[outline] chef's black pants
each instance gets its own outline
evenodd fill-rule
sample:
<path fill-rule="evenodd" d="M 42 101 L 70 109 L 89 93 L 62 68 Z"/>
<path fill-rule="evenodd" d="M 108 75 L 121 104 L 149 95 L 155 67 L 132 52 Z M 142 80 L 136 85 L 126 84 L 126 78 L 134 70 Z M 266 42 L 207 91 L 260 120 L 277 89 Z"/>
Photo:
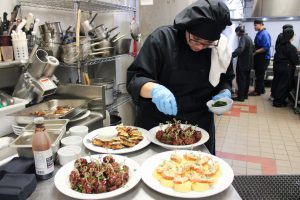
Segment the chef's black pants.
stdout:
<path fill-rule="evenodd" d="M 261 94 L 265 93 L 265 89 L 264 82 L 265 72 L 269 64 L 270 60 L 265 59 L 260 56 L 261 57 L 257 57 L 259 58 L 254 59 L 254 63 L 255 77 L 256 77 L 255 82 L 255 92 L 259 94 Z"/>
<path fill-rule="evenodd" d="M 286 104 L 286 100 L 288 97 L 291 90 L 292 84 L 292 78 L 293 78 L 292 74 L 292 70 L 277 70 L 275 71 L 274 72 L 274 80 L 276 84 L 273 89 L 273 98 L 274 96 L 273 104 L 276 105 L 284 105 Z"/>
<path fill-rule="evenodd" d="M 236 96 L 242 100 L 248 98 L 248 94 L 250 82 L 250 70 L 242 70 L 237 67 L 236 74 L 237 83 L 238 87 L 238 96 Z"/>

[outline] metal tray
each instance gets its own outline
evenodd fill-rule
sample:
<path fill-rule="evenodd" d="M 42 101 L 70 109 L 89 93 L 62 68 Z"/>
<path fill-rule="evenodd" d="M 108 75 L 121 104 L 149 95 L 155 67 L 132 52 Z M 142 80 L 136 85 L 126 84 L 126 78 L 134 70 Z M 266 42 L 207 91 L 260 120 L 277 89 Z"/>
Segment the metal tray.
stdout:
<path fill-rule="evenodd" d="M 20 156 L 29 157 L 33 157 L 32 146 L 32 136 L 34 133 L 34 124 L 32 123 L 25 127 L 23 134 L 16 138 L 10 145 L 10 147 L 12 147 L 16 148 L 19 155 Z M 54 126 L 58 129 L 48 129 L 46 128 L 51 142 L 52 150 L 53 154 L 56 154 L 57 150 L 59 149 L 60 141 L 66 132 L 66 126 L 69 120 L 65 119 L 62 119 L 58 120 L 45 120 L 44 124 L 45 126 L 46 127 L 51 127 L 53 128 Z"/>
<path fill-rule="evenodd" d="M 68 119 L 59 119 L 55 120 L 46 120 L 44 121 L 44 125 L 47 131 L 57 131 L 61 132 L 62 131 L 66 131 L 66 126 L 69 121 Z M 24 127 L 24 132 L 28 132 L 36 130 L 35 129 L 35 124 L 33 123 L 31 123 Z"/>
<path fill-rule="evenodd" d="M 82 112 L 87 110 L 87 105 L 89 101 L 90 100 L 82 99 L 53 99 L 24 109 L 18 112 L 16 112 L 9 115 L 11 116 L 15 116 L 15 119 L 18 124 L 28 124 L 34 121 L 32 120 L 38 116 L 31 114 L 38 111 L 42 111 L 46 112 L 46 116 L 42 116 L 46 119 L 59 119 L 63 118 L 66 119 L 70 119 L 74 117 Z M 63 114 L 53 114 L 57 107 L 57 106 L 61 106 L 65 107 L 66 106 L 71 107 L 68 111 Z"/>

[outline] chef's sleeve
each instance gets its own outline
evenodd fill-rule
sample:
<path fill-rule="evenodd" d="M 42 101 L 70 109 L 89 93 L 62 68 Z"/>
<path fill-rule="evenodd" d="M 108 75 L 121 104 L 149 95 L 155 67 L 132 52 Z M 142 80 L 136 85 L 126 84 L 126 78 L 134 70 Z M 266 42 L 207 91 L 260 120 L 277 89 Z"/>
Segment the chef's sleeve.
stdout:
<path fill-rule="evenodd" d="M 148 82 L 157 82 L 159 74 L 159 69 L 162 64 L 162 52 L 157 39 L 151 34 L 146 40 L 136 58 L 133 62 L 129 67 L 127 71 L 127 89 L 129 93 L 132 97 L 134 103 L 138 105 L 143 97 L 140 96 L 140 91 L 143 85 Z"/>
<path fill-rule="evenodd" d="M 240 55 L 241 55 L 241 54 L 245 49 L 246 44 L 245 39 L 246 38 L 242 36 L 239 41 L 238 47 L 236 48 L 232 54 L 233 59 L 234 58 Z"/>

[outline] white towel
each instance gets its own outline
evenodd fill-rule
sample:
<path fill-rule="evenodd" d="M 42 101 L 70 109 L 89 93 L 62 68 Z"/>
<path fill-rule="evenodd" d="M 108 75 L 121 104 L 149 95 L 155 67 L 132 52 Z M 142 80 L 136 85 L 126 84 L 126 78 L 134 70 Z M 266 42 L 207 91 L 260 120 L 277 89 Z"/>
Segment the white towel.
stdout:
<path fill-rule="evenodd" d="M 228 40 L 226 36 L 222 34 L 221 35 L 218 45 L 216 48 L 212 48 L 211 59 L 211 67 L 209 75 L 209 82 L 215 87 L 217 86 L 220 80 L 221 73 L 226 73 L 228 67 L 230 63 L 232 54 L 228 46 Z"/>

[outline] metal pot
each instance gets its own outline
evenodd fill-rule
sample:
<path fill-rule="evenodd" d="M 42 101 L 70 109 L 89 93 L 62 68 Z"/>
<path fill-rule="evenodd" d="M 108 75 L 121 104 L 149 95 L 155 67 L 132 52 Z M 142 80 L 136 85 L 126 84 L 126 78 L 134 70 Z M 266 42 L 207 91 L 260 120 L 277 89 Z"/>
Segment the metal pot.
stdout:
<path fill-rule="evenodd" d="M 96 41 L 100 41 L 108 38 L 109 37 L 111 32 L 118 28 L 118 26 L 114 27 L 110 29 L 104 27 L 104 24 L 100 24 L 102 25 L 99 25 L 92 29 L 88 31 L 88 35 Z"/>
<path fill-rule="evenodd" d="M 40 33 L 43 34 L 48 32 L 53 33 L 58 33 L 62 34 L 63 32 L 61 27 L 60 22 L 45 22 L 45 24 L 39 26 Z"/>
<path fill-rule="evenodd" d="M 108 57 L 113 55 L 114 53 L 114 47 L 112 47 L 112 45 L 110 41 L 106 39 L 102 40 L 102 41 L 91 44 L 91 46 L 93 53 L 89 54 L 92 55 L 100 55 L 102 57 Z"/>
<path fill-rule="evenodd" d="M 123 38 L 125 39 L 121 39 L 117 41 L 114 43 L 115 47 L 115 50 L 116 54 L 129 54 L 130 50 L 131 43 L 132 39 L 128 38 Z"/>
<path fill-rule="evenodd" d="M 96 85 L 103 86 L 104 84 L 105 88 L 105 105 L 111 105 L 114 101 L 113 91 L 114 85 L 114 80 L 103 78 L 94 78 L 96 79 L 91 79 L 91 85 Z"/>

